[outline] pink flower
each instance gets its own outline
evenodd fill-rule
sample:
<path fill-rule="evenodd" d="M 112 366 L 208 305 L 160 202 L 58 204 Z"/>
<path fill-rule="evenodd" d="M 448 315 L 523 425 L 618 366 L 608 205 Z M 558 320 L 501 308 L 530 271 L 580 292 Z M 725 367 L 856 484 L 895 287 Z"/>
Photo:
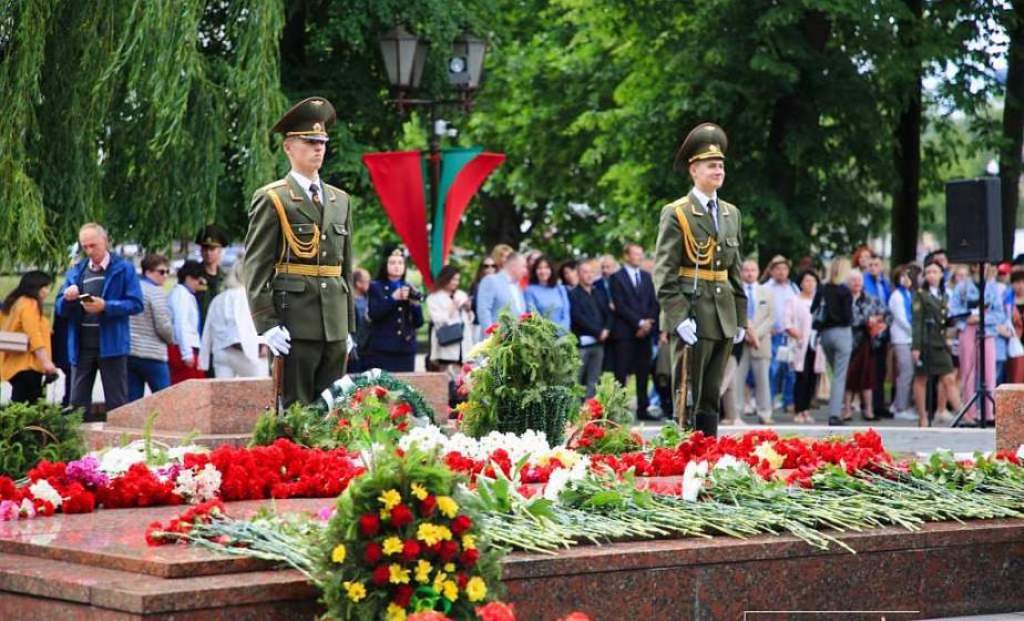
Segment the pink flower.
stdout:
<path fill-rule="evenodd" d="M 19 507 L 19 503 L 9 500 L 0 501 L 0 521 L 9 521 L 18 519 L 20 511 Z"/>

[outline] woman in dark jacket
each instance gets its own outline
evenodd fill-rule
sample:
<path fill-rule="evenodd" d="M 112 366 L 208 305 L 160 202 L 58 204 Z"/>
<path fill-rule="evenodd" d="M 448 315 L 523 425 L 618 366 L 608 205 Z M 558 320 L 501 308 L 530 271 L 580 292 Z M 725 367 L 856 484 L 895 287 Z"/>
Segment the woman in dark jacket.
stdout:
<path fill-rule="evenodd" d="M 829 426 L 843 426 L 842 410 L 848 367 L 852 349 L 852 296 L 846 284 L 847 278 L 851 268 L 850 259 L 838 256 L 830 265 L 828 282 L 822 287 L 812 305 L 811 312 L 814 319 L 813 329 L 817 331 L 820 342 L 833 373 L 829 402 Z"/>
<path fill-rule="evenodd" d="M 401 249 L 395 249 L 389 255 L 379 271 L 377 279 L 370 284 L 368 295 L 368 312 L 370 320 L 370 333 L 368 347 L 363 363 L 365 369 L 379 368 L 391 372 L 414 372 L 417 341 L 417 331 L 424 323 L 421 301 L 422 295 L 406 283 L 406 262 Z"/>

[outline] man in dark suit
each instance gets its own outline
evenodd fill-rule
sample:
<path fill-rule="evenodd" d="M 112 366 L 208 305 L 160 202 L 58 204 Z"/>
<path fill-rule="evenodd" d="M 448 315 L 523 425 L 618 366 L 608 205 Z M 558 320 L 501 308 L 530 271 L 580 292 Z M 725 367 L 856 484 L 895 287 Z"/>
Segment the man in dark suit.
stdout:
<path fill-rule="evenodd" d="M 645 255 L 643 249 L 639 244 L 629 243 L 624 248 L 624 266 L 612 276 L 610 284 L 614 306 L 614 320 L 611 337 L 613 342 L 614 372 L 617 380 L 624 385 L 628 375 L 636 375 L 637 418 L 643 420 L 660 420 L 661 416 L 648 413 L 648 393 L 647 382 L 651 367 L 652 337 L 656 330 L 660 310 L 651 275 L 640 268 Z"/>
<path fill-rule="evenodd" d="M 569 291 L 571 326 L 573 333 L 578 337 L 580 355 L 583 363 L 580 370 L 580 382 L 586 389 L 586 398 L 593 397 L 601 373 L 604 356 L 604 345 L 610 337 L 613 319 L 611 307 L 606 294 L 595 286 L 600 268 L 597 261 L 588 260 L 578 264 L 579 285 Z"/>

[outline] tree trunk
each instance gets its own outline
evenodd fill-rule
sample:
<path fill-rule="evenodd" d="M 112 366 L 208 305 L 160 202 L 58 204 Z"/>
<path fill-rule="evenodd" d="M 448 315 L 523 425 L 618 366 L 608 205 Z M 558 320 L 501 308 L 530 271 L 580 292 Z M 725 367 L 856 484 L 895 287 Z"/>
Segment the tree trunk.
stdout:
<path fill-rule="evenodd" d="M 905 106 L 900 115 L 895 137 L 894 161 L 897 179 L 893 194 L 891 220 L 892 248 L 891 264 L 896 265 L 915 261 L 919 228 L 919 212 L 921 161 L 922 103 L 922 70 L 918 64 L 909 83 Z M 916 56 L 916 23 L 903 21 L 900 25 L 899 36 L 901 46 L 906 53 Z M 922 0 L 904 0 L 917 20 L 922 17 Z"/>
<path fill-rule="evenodd" d="M 1012 3 L 1012 9 L 1009 13 L 1010 23 L 1006 24 L 1007 32 L 1010 39 L 1008 55 L 1007 78 L 1002 125 L 1004 144 L 999 157 L 999 173 L 1001 181 L 1002 221 L 1003 233 L 1003 255 L 1006 260 L 1012 259 L 1017 208 L 1019 201 L 1019 186 L 1022 169 L 1022 150 L 1024 150 L 1024 12 L 1024 0 L 1017 0 Z"/>
<path fill-rule="evenodd" d="M 511 196 L 481 194 L 481 201 L 484 223 L 483 238 L 486 247 L 480 252 L 487 252 L 496 245 L 500 243 L 507 244 L 513 248 L 518 249 L 523 237 L 521 230 L 522 215 L 517 208 Z"/>

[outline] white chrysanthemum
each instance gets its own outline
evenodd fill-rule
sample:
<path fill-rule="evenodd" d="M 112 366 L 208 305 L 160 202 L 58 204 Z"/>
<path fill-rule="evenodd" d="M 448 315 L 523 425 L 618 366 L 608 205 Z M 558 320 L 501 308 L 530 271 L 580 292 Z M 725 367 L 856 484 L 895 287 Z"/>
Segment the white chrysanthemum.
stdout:
<path fill-rule="evenodd" d="M 49 502 L 54 508 L 58 508 L 62 503 L 62 498 L 55 488 L 46 480 L 40 480 L 33 483 L 29 488 L 29 490 L 34 498 Z"/>
<path fill-rule="evenodd" d="M 143 448 L 137 446 L 133 443 L 123 447 L 112 447 L 101 452 L 91 454 L 99 460 L 99 469 L 106 474 L 110 476 L 116 476 L 125 473 L 132 465 L 145 461 L 145 453 Z"/>
<path fill-rule="evenodd" d="M 210 449 L 207 447 L 193 444 L 182 446 L 174 447 L 167 450 L 167 456 L 172 462 L 184 463 L 184 456 L 189 453 L 209 453 Z"/>
<path fill-rule="evenodd" d="M 571 479 L 569 469 L 560 468 L 551 472 L 549 479 L 544 488 L 543 495 L 544 498 L 551 501 L 558 501 L 561 492 Z"/>
<path fill-rule="evenodd" d="M 688 462 L 683 475 L 682 494 L 682 498 L 689 502 L 696 502 L 700 491 L 704 484 L 708 471 L 708 465 L 707 461 L 695 462 L 695 461 Z"/>
<path fill-rule="evenodd" d="M 1021 444 L 1016 453 L 1016 456 L 1020 459 L 1024 459 L 1024 444 Z"/>
<path fill-rule="evenodd" d="M 439 428 L 433 425 L 427 425 L 422 427 L 414 427 L 401 437 L 398 444 L 403 451 L 407 451 L 414 445 L 420 449 L 425 451 L 429 451 L 440 448 L 442 453 L 446 453 L 447 438 Z"/>
<path fill-rule="evenodd" d="M 723 470 L 727 469 L 744 470 L 749 470 L 749 466 L 746 462 L 739 460 L 733 456 L 727 454 L 720 457 L 714 466 L 714 470 Z"/>

